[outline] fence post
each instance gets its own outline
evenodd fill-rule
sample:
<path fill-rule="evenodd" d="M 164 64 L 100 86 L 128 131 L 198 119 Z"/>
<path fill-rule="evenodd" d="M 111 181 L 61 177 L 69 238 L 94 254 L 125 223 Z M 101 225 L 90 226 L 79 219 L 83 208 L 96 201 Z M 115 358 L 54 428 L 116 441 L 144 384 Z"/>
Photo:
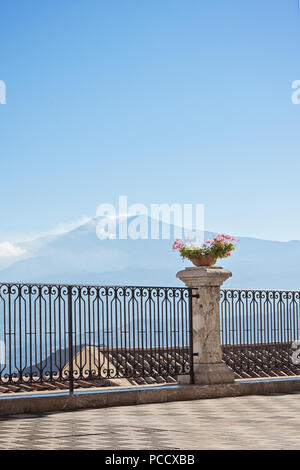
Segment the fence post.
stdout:
<path fill-rule="evenodd" d="M 69 392 L 72 396 L 74 389 L 73 365 L 73 355 L 74 357 L 73 350 L 73 322 L 72 301 L 72 286 L 68 286 L 68 326 L 69 324 L 68 333 L 69 359 Z"/>
<path fill-rule="evenodd" d="M 193 339 L 193 289 L 189 288 L 189 346 L 190 366 L 190 384 L 194 384 L 195 383 L 194 376 L 194 360 Z"/>
<path fill-rule="evenodd" d="M 220 342 L 220 288 L 224 281 L 233 275 L 231 272 L 220 267 L 191 267 L 177 273 L 177 277 L 189 288 L 193 288 L 192 305 L 193 335 L 193 369 L 194 383 L 204 385 L 222 383 L 230 383 L 234 382 L 234 375 L 232 371 L 222 360 L 222 354 Z"/>

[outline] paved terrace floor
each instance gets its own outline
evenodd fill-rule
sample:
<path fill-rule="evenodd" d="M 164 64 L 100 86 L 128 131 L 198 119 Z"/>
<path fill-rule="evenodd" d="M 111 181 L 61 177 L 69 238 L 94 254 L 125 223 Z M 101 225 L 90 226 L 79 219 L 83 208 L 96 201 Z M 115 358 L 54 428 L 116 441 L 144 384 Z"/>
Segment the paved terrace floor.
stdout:
<path fill-rule="evenodd" d="M 224 398 L 119 407 L 37 415 L 22 415 L 0 418 L 0 449 L 79 449 L 133 450 L 146 449 L 175 449 L 199 450 L 204 449 L 300 449 L 300 392 L 286 395 L 248 396 L 233 398 Z"/>

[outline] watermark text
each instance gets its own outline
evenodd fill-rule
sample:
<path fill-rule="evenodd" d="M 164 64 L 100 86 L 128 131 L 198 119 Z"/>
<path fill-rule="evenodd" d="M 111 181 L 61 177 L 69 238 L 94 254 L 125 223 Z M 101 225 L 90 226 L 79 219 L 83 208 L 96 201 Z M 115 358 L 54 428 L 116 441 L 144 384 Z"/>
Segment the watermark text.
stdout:
<path fill-rule="evenodd" d="M 199 241 L 203 241 L 204 233 L 204 204 L 183 204 L 177 203 L 169 204 L 165 203 L 157 204 L 151 204 L 149 208 L 145 204 L 139 203 L 132 204 L 128 208 L 128 200 L 127 196 L 119 196 L 118 205 L 118 209 L 112 204 L 102 204 L 97 207 L 96 215 L 98 220 L 96 229 L 97 237 L 102 240 L 107 239 L 118 239 L 122 240 L 129 239 L 136 240 L 140 239 L 163 240 L 169 240 L 179 238 L 188 238 Z"/>
<path fill-rule="evenodd" d="M 293 104 L 297 105 L 300 104 L 300 80 L 294 80 L 292 83 L 292 89 L 295 90 L 292 94 L 291 96 L 291 100 Z"/>
<path fill-rule="evenodd" d="M 0 104 L 6 104 L 6 85 L 4 81 L 2 80 L 0 80 Z"/>

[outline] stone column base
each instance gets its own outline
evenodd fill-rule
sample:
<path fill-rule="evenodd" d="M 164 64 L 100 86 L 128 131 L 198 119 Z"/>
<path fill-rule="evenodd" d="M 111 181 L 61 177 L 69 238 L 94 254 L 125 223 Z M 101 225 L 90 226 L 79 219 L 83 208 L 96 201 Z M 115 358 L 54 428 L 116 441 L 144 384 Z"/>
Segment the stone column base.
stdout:
<path fill-rule="evenodd" d="M 187 385 L 191 384 L 191 380 L 190 375 L 178 375 L 177 378 L 176 377 L 178 383 L 182 385 Z"/>
<path fill-rule="evenodd" d="M 217 363 L 213 364 L 194 364 L 194 383 L 200 385 L 223 384 L 230 383 L 234 383 L 234 374 L 232 370 L 224 363 Z"/>

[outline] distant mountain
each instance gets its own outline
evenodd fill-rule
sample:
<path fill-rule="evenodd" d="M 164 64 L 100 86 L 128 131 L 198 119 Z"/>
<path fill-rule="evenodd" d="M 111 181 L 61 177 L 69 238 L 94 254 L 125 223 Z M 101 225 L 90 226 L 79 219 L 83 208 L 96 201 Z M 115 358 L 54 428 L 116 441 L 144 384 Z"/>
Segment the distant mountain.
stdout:
<path fill-rule="evenodd" d="M 113 240 L 109 239 L 99 240 L 96 235 L 97 219 L 93 219 L 83 225 L 64 234 L 40 238 L 33 241 L 20 244 L 27 254 L 27 258 L 20 259 L 4 269 L 0 270 L 0 282 L 33 282 L 98 284 L 107 285 L 143 285 L 176 286 L 183 285 L 176 277 L 176 272 L 186 266 L 193 266 L 189 261 L 182 261 L 177 253 L 172 253 L 172 240 Z M 217 264 L 233 271 L 233 277 L 226 282 L 226 287 L 276 289 L 300 289 L 299 261 L 300 255 L 300 241 L 280 242 L 241 237 L 237 249 L 230 259 L 220 260 Z M 206 231 L 205 237 L 213 237 L 212 233 Z"/>

